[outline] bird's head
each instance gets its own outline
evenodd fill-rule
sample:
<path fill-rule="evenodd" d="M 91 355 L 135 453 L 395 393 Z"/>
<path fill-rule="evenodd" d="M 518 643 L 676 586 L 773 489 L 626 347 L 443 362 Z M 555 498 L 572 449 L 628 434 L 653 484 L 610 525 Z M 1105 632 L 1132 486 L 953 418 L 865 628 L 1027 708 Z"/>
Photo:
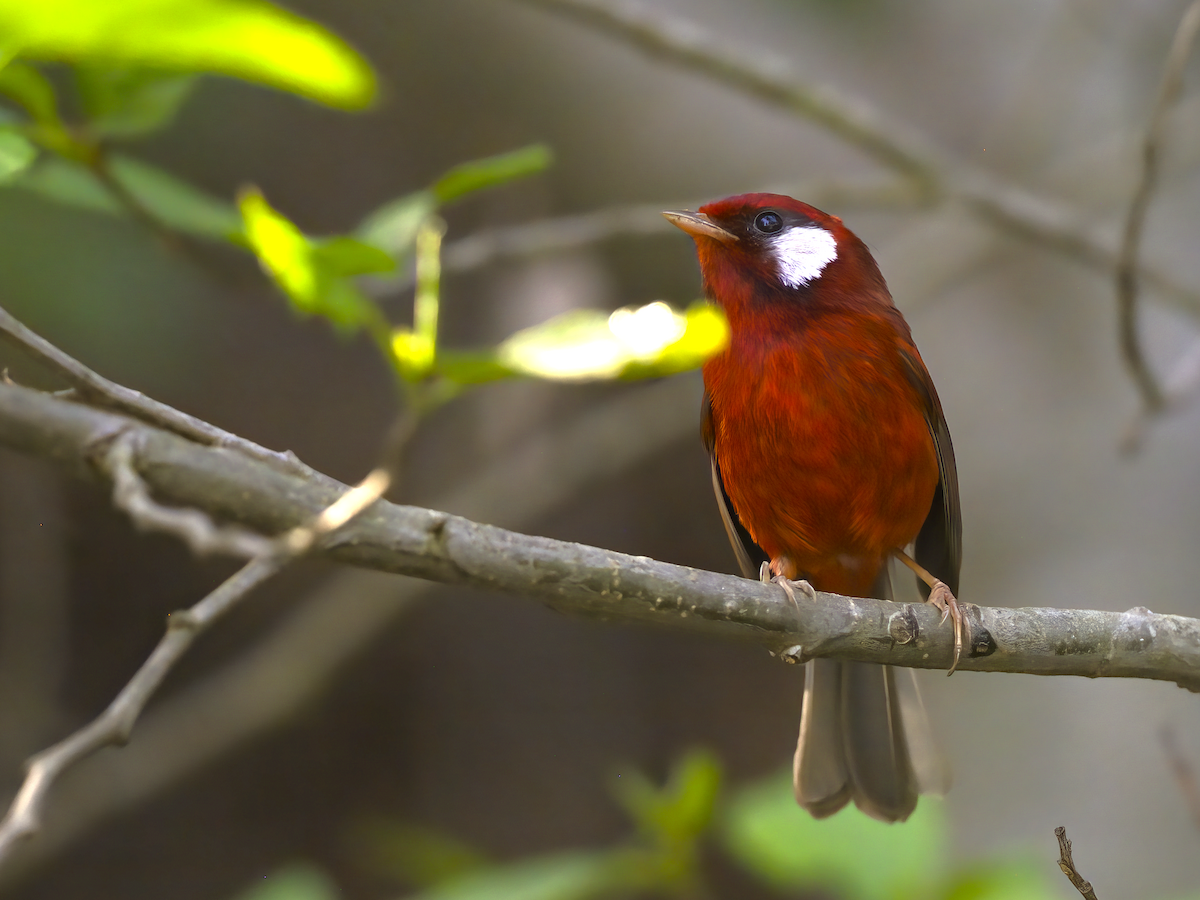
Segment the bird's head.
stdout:
<path fill-rule="evenodd" d="M 793 198 L 780 194 L 750 193 L 707 203 L 696 212 L 684 210 L 663 212 L 667 219 L 694 238 L 705 286 L 709 296 L 723 307 L 736 330 L 739 320 L 749 316 L 796 319 L 815 309 L 882 304 L 891 307 L 891 299 L 876 263 L 863 242 L 842 224 L 841 220 Z"/>

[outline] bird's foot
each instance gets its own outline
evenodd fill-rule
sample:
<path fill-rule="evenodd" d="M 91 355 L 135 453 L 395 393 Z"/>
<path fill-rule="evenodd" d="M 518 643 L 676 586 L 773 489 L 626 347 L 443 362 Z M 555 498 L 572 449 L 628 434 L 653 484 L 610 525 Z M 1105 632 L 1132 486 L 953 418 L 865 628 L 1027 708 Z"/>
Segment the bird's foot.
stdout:
<path fill-rule="evenodd" d="M 811 601 L 816 601 L 816 594 L 814 589 L 808 581 L 790 579 L 783 575 L 773 575 L 770 563 L 764 562 L 760 565 L 760 581 L 764 583 L 774 583 L 781 587 L 794 607 L 799 613 L 799 605 L 796 594 L 797 589 Z"/>
<path fill-rule="evenodd" d="M 954 633 L 954 655 L 952 664 L 947 674 L 953 674 L 960 660 L 965 637 L 968 633 L 968 624 L 961 606 L 946 584 L 940 580 L 934 579 L 927 602 L 933 605 L 942 612 L 940 623 L 945 623 L 948 617 L 952 622 Z"/>

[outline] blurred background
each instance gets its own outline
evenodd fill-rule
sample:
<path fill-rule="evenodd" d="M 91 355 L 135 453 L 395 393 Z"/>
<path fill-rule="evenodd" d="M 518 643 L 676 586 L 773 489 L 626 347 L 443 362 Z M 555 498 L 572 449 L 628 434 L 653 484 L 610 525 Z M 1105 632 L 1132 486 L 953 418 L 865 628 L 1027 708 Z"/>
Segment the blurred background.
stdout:
<path fill-rule="evenodd" d="M 840 214 L 874 251 L 939 389 L 957 449 L 965 526 L 961 599 L 982 605 L 1063 606 L 1200 615 L 1200 415 L 1187 408 L 1150 425 L 1140 453 L 1123 457 L 1119 444 L 1140 403 L 1118 352 L 1112 276 L 992 221 L 952 192 L 926 203 L 883 201 L 870 192 L 894 174 L 823 128 L 538 3 L 466 0 L 290 4 L 345 37 L 377 67 L 383 98 L 366 114 L 347 114 L 232 80 L 206 79 L 174 124 L 132 152 L 224 198 L 251 183 L 310 234 L 343 233 L 384 201 L 424 186 L 453 164 L 542 141 L 557 158 L 547 173 L 472 198 L 447 211 L 447 243 L 516 225 L 612 208 L 684 206 L 747 190 L 781 189 Z M 66 777 L 51 806 L 48 826 L 4 888 L 12 898 L 230 898 L 291 860 L 310 860 L 332 875 L 347 898 L 395 897 L 398 888 L 362 860 L 353 835 L 376 819 L 416 823 L 450 833 L 500 859 L 618 841 L 630 828 L 609 789 L 616 775 L 638 769 L 658 779 L 685 750 L 713 749 L 733 786 L 771 775 L 791 762 L 800 706 L 798 674 L 754 646 L 563 616 L 527 601 L 303 564 L 264 588 L 195 648 L 170 679 L 125 750 L 106 750 Z M 646 0 L 647 8 L 687 20 L 751 59 L 781 58 L 802 81 L 834 87 L 878 109 L 888 130 L 940 150 L 947 177 L 967 167 L 1062 207 L 1114 246 L 1138 175 L 1139 145 L 1183 4 L 1158 0 L 1029 0 L 990 5 L 938 0 Z M 370 468 L 394 408 L 391 378 L 366 339 L 342 340 L 324 322 L 296 318 L 246 255 L 214 248 L 181 255 L 139 227 L 12 190 L 0 192 L 0 302 L 22 321 L 108 377 L 350 482 Z M 1170 683 L 958 673 L 921 677 L 956 777 L 945 804 L 955 861 L 1023 851 L 1055 873 L 1054 825 L 1067 825 L 1080 867 L 1102 896 L 1172 896 L 1197 884 L 1200 839 L 1163 749 L 1162 729 L 1171 728 L 1184 755 L 1200 763 L 1200 705 Z M 512 381 L 482 388 L 431 417 L 414 442 L 407 479 L 392 497 L 525 531 L 732 573 L 736 569 L 715 509 L 697 427 L 700 386 L 696 373 L 650 384 L 576 386 Z M 195 559 L 172 538 L 138 535 L 97 487 L 65 479 L 47 465 L 0 449 L 0 785 L 15 791 L 23 758 L 98 715 L 153 647 L 169 611 L 194 603 L 234 566 Z M 447 346 L 483 346 L 565 309 L 695 300 L 700 286 L 690 240 L 637 214 L 629 227 L 557 252 L 517 252 L 444 278 L 441 328 Z M 1145 239 L 1145 259 L 1180 284 L 1200 286 L 1200 96 L 1195 59 L 1187 70 Z M 1165 374 L 1197 338 L 1197 317 L 1151 294 L 1142 309 L 1149 361 Z M 772 896 L 719 856 L 711 863 L 716 897 Z M 407 317 L 412 295 L 396 291 L 385 302 L 396 322 Z M 0 361 L 35 385 L 41 376 L 6 349 Z"/>

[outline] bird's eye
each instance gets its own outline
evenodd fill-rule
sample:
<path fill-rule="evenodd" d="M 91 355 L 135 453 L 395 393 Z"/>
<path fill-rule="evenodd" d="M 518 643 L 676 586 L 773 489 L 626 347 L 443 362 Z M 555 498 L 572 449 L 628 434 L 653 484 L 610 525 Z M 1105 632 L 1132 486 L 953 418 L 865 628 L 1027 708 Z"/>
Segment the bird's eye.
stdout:
<path fill-rule="evenodd" d="M 783 226 L 783 221 L 780 215 L 773 211 L 768 210 L 760 213 L 755 217 L 754 224 L 755 228 L 760 232 L 764 234 L 774 234 L 779 232 Z"/>

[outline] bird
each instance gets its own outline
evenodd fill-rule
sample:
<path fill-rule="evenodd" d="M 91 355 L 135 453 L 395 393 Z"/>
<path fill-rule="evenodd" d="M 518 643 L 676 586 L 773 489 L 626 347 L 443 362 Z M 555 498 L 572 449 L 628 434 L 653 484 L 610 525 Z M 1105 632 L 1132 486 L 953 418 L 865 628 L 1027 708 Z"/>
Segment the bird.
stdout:
<path fill-rule="evenodd" d="M 795 586 L 851 596 L 893 599 L 888 562 L 894 557 L 912 569 L 927 600 L 952 619 L 955 669 L 968 631 L 957 597 L 961 556 L 961 514 L 956 462 L 942 406 L 928 370 L 867 246 L 836 217 L 783 194 L 748 193 L 662 214 L 694 239 L 706 297 L 724 311 L 730 330 L 727 345 L 704 363 L 701 429 L 719 510 L 743 576 L 778 582 L 797 605 Z M 923 710 L 902 709 L 895 670 L 889 666 L 818 658 L 806 662 L 801 724 L 793 766 L 795 800 L 817 818 L 829 817 L 852 801 L 864 813 L 887 822 L 904 821 L 916 806 L 918 793 L 939 787 L 927 773 L 941 769 L 926 735 L 905 734 L 904 712 L 911 732 L 922 728 Z"/>

